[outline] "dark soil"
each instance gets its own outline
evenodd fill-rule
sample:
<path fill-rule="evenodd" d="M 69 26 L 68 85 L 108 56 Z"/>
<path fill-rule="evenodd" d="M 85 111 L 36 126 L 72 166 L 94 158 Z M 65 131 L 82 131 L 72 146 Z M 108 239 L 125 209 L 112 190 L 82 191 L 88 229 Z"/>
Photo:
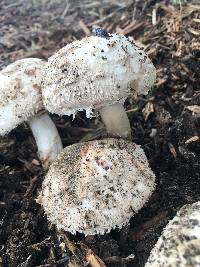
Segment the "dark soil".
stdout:
<path fill-rule="evenodd" d="M 74 236 L 67 233 L 57 233 L 54 227 L 48 224 L 41 207 L 35 201 L 45 175 L 37 158 L 36 147 L 31 133 L 27 125 L 20 126 L 6 137 L 0 139 L 0 265 L 4 267 L 55 266 L 75 266 L 86 266 L 86 253 L 97 255 L 109 267 L 144 266 L 150 252 L 164 227 L 182 205 L 200 200 L 200 144 L 199 140 L 200 122 L 199 110 L 195 109 L 196 105 L 200 105 L 200 83 L 199 79 L 200 67 L 200 6 L 182 1 L 182 5 L 173 6 L 167 1 L 163 2 L 159 1 L 123 1 L 55 1 L 45 0 L 41 1 L 27 0 L 21 1 L 1 0 L 0 11 L 0 68 L 17 59 L 25 57 L 37 57 L 46 58 L 61 47 L 73 40 L 81 38 L 91 30 L 93 25 L 101 26 L 112 32 L 120 32 L 133 37 L 140 43 L 144 44 L 146 50 L 156 66 L 158 74 L 157 82 L 151 94 L 146 98 L 140 98 L 136 103 L 130 100 L 126 104 L 132 128 L 134 142 L 141 144 L 147 155 L 151 166 L 157 177 L 157 185 L 156 190 L 149 201 L 143 209 L 131 219 L 130 227 L 125 228 L 120 231 L 116 230 L 104 236 L 91 236 L 85 237 L 78 234 Z M 64 146 L 80 141 L 89 140 L 105 136 L 100 119 L 87 120 L 84 113 L 80 113 L 73 122 L 69 117 L 60 118 L 55 115 L 53 118 L 61 135 Z M 156 9 L 157 22 L 154 27 L 151 21 L 152 9 Z M 91 267 L 102 267 L 104 263 L 99 263 Z M 136 255 L 134 259 L 130 254 Z"/>

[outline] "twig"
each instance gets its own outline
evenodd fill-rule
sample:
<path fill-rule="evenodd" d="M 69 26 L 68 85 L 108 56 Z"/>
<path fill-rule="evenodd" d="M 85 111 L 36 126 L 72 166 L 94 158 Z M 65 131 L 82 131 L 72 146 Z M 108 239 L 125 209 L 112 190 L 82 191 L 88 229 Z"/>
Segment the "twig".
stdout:
<path fill-rule="evenodd" d="M 32 261 L 31 257 L 32 259 L 32 255 L 29 255 L 27 259 L 19 265 L 17 266 L 20 267 L 26 267 L 30 266 L 30 265 Z"/>
<path fill-rule="evenodd" d="M 149 0 L 145 1 L 145 2 L 142 9 L 141 16 L 144 14 L 148 6 L 152 5 L 150 4 L 155 0 Z"/>
<path fill-rule="evenodd" d="M 86 36 L 89 36 L 91 33 L 89 29 L 86 25 L 81 19 L 79 22 L 80 29 L 81 28 L 83 30 Z"/>
<path fill-rule="evenodd" d="M 23 0 L 21 0 L 21 1 L 17 3 L 13 3 L 5 7 L 7 9 L 15 7 L 15 8 L 19 6 L 23 3 Z"/>
<path fill-rule="evenodd" d="M 138 4 L 140 0 L 136 0 L 134 6 L 132 18 L 133 21 L 136 20 L 136 15 Z"/>
<path fill-rule="evenodd" d="M 61 231 L 59 232 L 64 242 L 66 247 L 73 255 L 78 265 L 79 263 L 80 267 L 84 264 L 81 263 L 83 262 L 85 258 L 82 251 L 72 242 L 70 240 L 67 235 L 64 231 Z"/>
<path fill-rule="evenodd" d="M 152 24 L 154 27 L 157 23 L 156 9 L 155 7 L 152 12 Z"/>
<path fill-rule="evenodd" d="M 143 26 L 144 26 L 145 22 L 144 24 L 144 21 L 138 22 L 140 21 L 132 21 L 130 24 L 123 29 L 119 29 L 121 30 L 116 33 L 119 33 L 125 35 L 129 34 Z"/>
<path fill-rule="evenodd" d="M 125 112 L 127 113 L 135 112 L 139 109 L 137 108 L 132 108 L 134 109 L 130 109 Z"/>
<path fill-rule="evenodd" d="M 66 6 L 61 16 L 61 19 L 64 19 L 69 9 L 70 5 L 69 0 L 66 0 Z"/>
<path fill-rule="evenodd" d="M 34 176 L 32 180 L 31 178 L 30 184 L 26 191 L 24 195 L 26 197 L 31 195 L 35 189 L 37 185 L 38 180 L 38 176 Z"/>
<path fill-rule="evenodd" d="M 104 16 L 104 17 L 93 22 L 88 24 L 89 28 L 90 27 L 94 25 L 97 25 L 107 20 L 108 19 L 112 18 L 115 14 L 125 8 L 124 6 L 122 7 L 117 8 L 117 9 L 106 16 Z"/>
<path fill-rule="evenodd" d="M 182 12 L 182 5 L 181 0 L 179 0 L 180 12 L 181 14 Z"/>
<path fill-rule="evenodd" d="M 69 261 L 69 257 L 66 256 L 64 257 L 59 260 L 55 262 L 53 262 L 49 264 L 39 265 L 35 267 L 55 267 L 61 264 L 66 264 L 67 263 L 68 265 Z"/>

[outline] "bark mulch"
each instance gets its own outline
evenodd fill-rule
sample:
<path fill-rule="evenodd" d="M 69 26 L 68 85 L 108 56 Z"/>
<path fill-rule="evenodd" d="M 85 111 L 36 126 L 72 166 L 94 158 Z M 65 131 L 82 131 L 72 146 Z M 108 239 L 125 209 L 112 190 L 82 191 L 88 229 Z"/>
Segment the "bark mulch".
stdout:
<path fill-rule="evenodd" d="M 6 137 L 0 139 L 0 266 L 7 267 L 25 267 L 36 266 L 41 267 L 86 266 L 88 261 L 90 267 L 140 267 L 144 266 L 150 251 L 160 235 L 161 231 L 182 205 L 200 200 L 200 144 L 199 139 L 200 119 L 200 5 L 191 1 L 110 1 L 106 0 L 96 1 L 27 0 L 21 1 L 1 0 L 0 11 L 0 69 L 18 59 L 25 57 L 40 57 L 46 59 L 62 46 L 74 40 L 90 34 L 93 26 L 100 26 L 113 33 L 115 32 L 134 37 L 139 46 L 144 47 L 157 68 L 157 82 L 148 97 L 141 97 L 136 103 L 130 99 L 126 101 L 126 108 L 131 122 L 132 132 L 132 140 L 143 147 L 157 178 L 157 186 L 155 191 L 147 204 L 131 219 L 130 226 L 120 230 L 116 230 L 103 236 L 85 236 L 78 234 L 74 236 L 68 233 L 57 233 L 55 227 L 48 223 L 41 208 L 35 201 L 45 174 L 37 158 L 36 147 L 33 137 L 27 125 L 21 125 Z M 65 146 L 81 141 L 85 141 L 104 137 L 105 133 L 103 126 L 99 118 L 87 120 L 84 113 L 79 113 L 73 122 L 69 117 L 53 117 Z"/>

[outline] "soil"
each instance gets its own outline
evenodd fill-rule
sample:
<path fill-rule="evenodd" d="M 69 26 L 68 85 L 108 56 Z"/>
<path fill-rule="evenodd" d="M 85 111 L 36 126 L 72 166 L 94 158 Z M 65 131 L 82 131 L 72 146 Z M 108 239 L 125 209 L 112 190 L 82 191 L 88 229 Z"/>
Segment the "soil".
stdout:
<path fill-rule="evenodd" d="M 65 44 L 89 34 L 94 25 L 102 26 L 110 32 L 124 33 L 128 36 L 133 36 L 140 46 L 144 45 L 147 52 L 157 68 L 157 82 L 151 93 L 146 97 L 141 97 L 136 103 L 130 99 L 126 101 L 126 108 L 131 122 L 133 142 L 140 144 L 145 151 L 151 166 L 156 175 L 156 189 L 149 201 L 131 220 L 130 225 L 121 230 L 114 230 L 110 234 L 85 237 L 79 234 L 75 236 L 68 233 L 58 233 L 54 227 L 48 223 L 42 209 L 35 201 L 41 186 L 45 174 L 37 158 L 36 146 L 30 130 L 26 124 L 20 126 L 5 137 L 0 139 L 0 266 L 6 267 L 55 266 L 87 266 L 86 260 L 93 256 L 95 260 L 91 267 L 125 267 L 144 266 L 150 252 L 168 221 L 173 217 L 178 209 L 185 204 L 200 200 L 200 150 L 199 133 L 200 113 L 197 107 L 200 103 L 200 85 L 199 81 L 200 65 L 200 6 L 191 1 L 171 1 L 173 5 L 168 1 L 110 1 L 106 0 L 96 1 L 73 1 L 27 0 L 21 1 L 1 0 L 0 13 L 0 69 L 18 59 L 25 57 L 40 57 L 45 59 Z M 52 116 L 61 135 L 64 146 L 105 136 L 105 132 L 99 118 L 87 120 L 84 113 L 79 113 L 73 122 L 72 118 Z M 152 14 L 156 14 L 153 19 L 155 25 L 152 25 Z"/>

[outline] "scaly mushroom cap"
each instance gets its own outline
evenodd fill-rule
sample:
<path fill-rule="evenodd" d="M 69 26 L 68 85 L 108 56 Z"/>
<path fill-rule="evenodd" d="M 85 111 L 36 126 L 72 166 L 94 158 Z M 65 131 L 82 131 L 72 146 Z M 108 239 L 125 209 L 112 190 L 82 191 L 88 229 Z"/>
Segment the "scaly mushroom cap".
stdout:
<path fill-rule="evenodd" d="M 41 87 L 41 81 L 42 71 L 46 63 L 46 62 L 40 59 L 34 58 L 27 58 L 25 59 L 19 60 L 9 65 L 0 72 L 0 135 L 4 135 L 13 129 L 20 124 L 27 120 L 34 115 L 43 108 L 42 100 Z"/>
<path fill-rule="evenodd" d="M 75 115 L 78 110 L 86 110 L 86 114 L 89 118 L 92 114 L 91 110 L 94 108 L 97 109 L 107 105 L 110 105 L 120 101 L 123 103 L 125 99 L 129 96 L 135 97 L 141 94 L 146 95 L 154 83 L 156 76 L 155 68 L 152 63 L 143 50 L 136 46 L 132 39 L 126 37 L 113 34 L 106 38 L 96 36 L 86 37 L 79 41 L 75 41 L 61 49 L 55 54 L 49 58 L 45 73 L 43 80 L 43 88 L 44 104 L 49 111 L 61 115 Z"/>
<path fill-rule="evenodd" d="M 176 266 L 185 267 L 195 267 L 200 266 L 200 201 L 190 205 L 186 205 L 180 209 L 176 216 L 170 221 L 164 230 L 161 236 L 153 249 L 147 262 L 145 267 L 172 267 Z"/>
<path fill-rule="evenodd" d="M 43 183 L 42 190 L 37 201 L 43 206 L 48 218 L 51 223 L 56 224 L 58 229 L 62 229 L 73 233 L 80 232 L 86 235 L 103 234 L 117 227 L 121 227 L 129 222 L 129 220 L 147 201 L 154 189 L 155 183 L 155 177 L 149 166 L 147 159 L 144 152 L 141 147 L 133 143 L 118 139 L 107 139 L 75 144 L 67 147 L 59 155 L 57 160 L 51 165 Z"/>

